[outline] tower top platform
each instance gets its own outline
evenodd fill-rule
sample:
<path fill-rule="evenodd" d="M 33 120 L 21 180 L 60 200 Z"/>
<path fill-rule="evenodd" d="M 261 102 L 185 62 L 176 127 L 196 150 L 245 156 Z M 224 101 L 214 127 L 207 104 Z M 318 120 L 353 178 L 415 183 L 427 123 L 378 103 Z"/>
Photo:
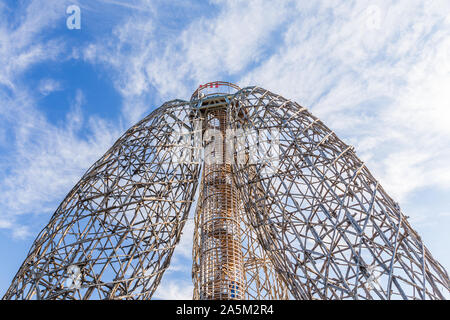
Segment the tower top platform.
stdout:
<path fill-rule="evenodd" d="M 210 82 L 199 86 L 196 90 L 191 97 L 191 101 L 202 100 L 205 98 L 217 96 L 231 95 L 235 93 L 241 89 L 240 87 L 234 84 L 229 82 L 219 81 L 213 81 L 215 82 Z"/>

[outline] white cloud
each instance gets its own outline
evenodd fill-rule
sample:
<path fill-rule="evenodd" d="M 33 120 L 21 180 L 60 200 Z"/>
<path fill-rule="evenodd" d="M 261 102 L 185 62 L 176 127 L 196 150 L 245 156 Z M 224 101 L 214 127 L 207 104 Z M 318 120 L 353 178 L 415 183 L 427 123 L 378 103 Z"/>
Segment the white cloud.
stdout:
<path fill-rule="evenodd" d="M 277 29 L 285 20 L 289 9 L 285 2 L 272 2 L 255 0 L 253 1 L 215 1 L 222 5 L 219 15 L 213 18 L 202 18 L 192 23 L 181 35 L 181 58 L 189 68 L 190 77 L 203 82 L 211 81 L 210 75 L 232 75 L 244 70 L 248 64 L 256 62 L 261 59 L 262 51 L 270 46 L 271 33 Z M 175 50 L 170 51 L 162 58 L 166 59 L 175 54 Z"/>
<path fill-rule="evenodd" d="M 35 91 L 30 91 L 21 78 L 22 73 L 38 63 L 63 58 L 59 54 L 64 51 L 65 45 L 62 39 L 43 40 L 43 35 L 54 27 L 56 21 L 63 21 L 65 12 L 64 1 L 34 1 L 17 9 L 16 23 L 6 24 L 5 11 L 0 11 L 0 63 L 3 67 L 0 71 L 0 95 L 1 145 L 7 153 L 2 154 L 0 166 L 0 191 L 3 195 L 0 199 L 0 228 L 11 229 L 13 238 L 22 239 L 36 233 L 29 231 L 29 226 L 18 221 L 18 215 L 52 213 L 65 195 L 85 171 L 103 152 L 107 150 L 118 136 L 122 128 L 118 126 L 112 126 L 104 120 L 93 117 L 84 118 L 82 109 L 84 98 L 81 91 L 76 92 L 66 119 L 56 125 L 49 122 L 46 117 L 39 109 Z M 61 84 L 54 79 L 46 78 L 40 81 L 36 91 L 45 95 L 62 88 Z M 86 139 L 78 137 L 81 129 L 87 130 L 91 135 Z"/>
<path fill-rule="evenodd" d="M 177 246 L 174 252 L 176 256 L 177 255 L 180 255 L 180 257 L 189 258 L 191 258 L 192 254 L 192 244 L 194 228 L 194 220 L 192 219 L 188 219 L 183 229 L 183 232 L 180 241 Z"/>
<path fill-rule="evenodd" d="M 425 186 L 437 186 L 450 189 L 449 173 L 450 169 L 448 146 L 450 142 L 449 108 L 450 54 L 449 48 L 450 28 L 447 17 L 450 10 L 450 3 L 443 1 L 424 2 L 419 1 L 377 2 L 334 2 L 329 1 L 316 4 L 298 3 L 298 13 L 303 18 L 291 20 L 283 36 L 284 40 L 273 55 L 250 72 L 243 75 L 241 82 L 247 84 L 257 84 L 295 100 L 309 108 L 340 136 L 344 136 L 346 141 L 357 144 L 356 150 L 388 191 L 398 200 L 404 200 L 413 191 Z M 377 5 L 380 28 L 372 28 L 370 15 L 374 12 L 372 4 Z"/>
<path fill-rule="evenodd" d="M 191 300 L 192 298 L 193 286 L 192 282 L 187 281 L 173 280 L 169 280 L 164 276 L 158 288 L 154 293 L 153 298 L 165 300 Z"/>
<path fill-rule="evenodd" d="M 0 219 L 0 229 L 3 228 L 11 228 L 12 226 L 12 225 L 11 221 Z"/>
<path fill-rule="evenodd" d="M 33 100 L 27 96 L 15 101 L 9 101 L 11 108 L 15 108 L 15 114 L 10 114 L 11 120 L 19 124 L 15 129 L 15 150 L 10 156 L 9 173 L 2 177 L 0 184 L 1 194 L 0 207 L 7 209 L 1 212 L 11 218 L 18 214 L 31 213 L 49 213 L 55 209 L 55 200 L 61 200 L 89 166 L 110 147 L 119 134 L 119 130 L 99 118 L 86 122 L 83 118 L 82 110 L 83 96 L 80 90 L 76 96 L 66 120 L 63 125 L 57 126 L 50 124 L 43 115 L 34 109 Z M 78 137 L 78 132 L 84 125 L 91 133 L 90 139 L 85 140 Z"/>
<path fill-rule="evenodd" d="M 16 239 L 25 239 L 33 235 L 34 234 L 30 232 L 28 227 L 26 226 L 19 226 L 13 229 L 13 238 Z"/>
<path fill-rule="evenodd" d="M 270 40 L 273 32 L 282 25 L 288 11 L 287 4 L 255 0 L 252 1 L 214 1 L 219 7 L 219 15 L 201 16 L 191 22 L 177 35 L 165 34 L 166 38 L 162 41 L 158 36 L 158 30 L 156 18 L 159 9 L 155 8 L 152 14 L 134 15 L 127 22 L 116 27 L 109 42 L 92 44 L 84 49 L 84 58 L 93 63 L 102 62 L 114 67 L 116 71 L 115 83 L 117 88 L 124 97 L 124 115 L 135 122 L 143 113 L 148 97 L 145 93 L 154 87 L 161 100 L 178 98 L 189 99 L 193 87 L 203 83 L 242 72 L 248 65 L 261 60 L 263 52 L 271 46 Z"/>
<path fill-rule="evenodd" d="M 104 3 L 104 4 L 116 6 L 124 8 L 131 9 L 139 11 L 148 11 L 148 7 L 147 6 L 143 6 L 139 4 L 137 4 L 131 3 L 134 1 L 129 1 L 125 2 L 112 0 L 100 0 L 100 2 Z"/>
<path fill-rule="evenodd" d="M 62 89 L 62 87 L 61 83 L 53 79 L 42 79 L 39 84 L 39 90 L 43 95 L 47 95 L 55 91 L 58 91 Z"/>
<path fill-rule="evenodd" d="M 42 30 L 49 29 L 53 27 L 54 22 L 64 17 L 64 2 L 53 0 L 49 1 L 38 0 L 30 2 L 23 10 L 20 5 L 16 13 L 17 23 L 6 24 L 8 11 L 4 10 L 0 11 L 0 62 L 1 67 L 0 71 L 0 83 L 12 89 L 14 88 L 14 82 L 19 75 L 26 69 L 35 64 L 42 61 L 55 59 L 62 51 L 64 47 L 64 43 L 60 40 L 55 39 L 45 40 L 42 39 Z M 22 13 L 23 17 L 19 18 Z"/>

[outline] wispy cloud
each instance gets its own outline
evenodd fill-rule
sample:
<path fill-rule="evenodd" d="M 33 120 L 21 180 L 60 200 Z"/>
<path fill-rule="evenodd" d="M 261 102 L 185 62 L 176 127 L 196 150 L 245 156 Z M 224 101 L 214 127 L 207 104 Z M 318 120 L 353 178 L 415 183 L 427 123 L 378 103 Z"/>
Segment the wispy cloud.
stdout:
<path fill-rule="evenodd" d="M 40 109 L 35 94 L 39 92 L 45 95 L 62 88 L 60 83 L 50 78 L 42 79 L 35 91 L 29 88 L 22 74 L 38 63 L 64 59 L 60 54 L 65 51 L 66 45 L 63 39 L 46 39 L 45 35 L 53 26 L 56 21 L 63 21 L 65 11 L 64 2 L 56 1 L 32 1 L 27 5 L 18 7 L 14 23 L 6 24 L 12 18 L 6 19 L 4 10 L 0 12 L 0 64 L 5 67 L 0 68 L 0 121 L 2 129 L 0 133 L 0 146 L 3 151 L 0 155 L 0 191 L 3 195 L 0 199 L 0 228 L 11 229 L 13 238 L 24 238 L 37 231 L 29 231 L 29 226 L 18 221 L 19 216 L 25 214 L 34 214 L 51 213 L 81 175 L 102 152 L 107 150 L 120 133 L 120 126 L 113 126 L 104 120 L 91 116 L 85 117 L 82 110 L 84 99 L 82 91 L 77 91 L 71 104 L 67 106 L 69 110 L 67 117 L 57 124 L 51 123 Z M 81 129 L 89 131 L 89 139 L 82 138 L 79 134 Z"/>
<path fill-rule="evenodd" d="M 12 17 L 17 20 L 12 23 L 6 23 L 11 20 L 11 16 L 7 16 L 8 12 L 5 8 L 0 11 L 0 64 L 2 67 L 0 70 L 0 83 L 12 89 L 14 88 L 14 80 L 25 70 L 36 63 L 51 59 L 56 59 L 64 47 L 64 43 L 59 39 L 45 39 L 41 30 L 51 29 L 53 22 L 64 19 L 64 1 L 57 1 L 53 0 L 49 1 L 36 0 L 29 3 L 28 6 L 19 6 Z"/>
<path fill-rule="evenodd" d="M 42 79 L 39 84 L 39 90 L 43 95 L 47 95 L 55 91 L 61 90 L 63 88 L 62 87 L 61 83 L 53 79 Z"/>
<path fill-rule="evenodd" d="M 450 141 L 448 120 L 449 110 L 448 105 L 449 65 L 448 42 L 450 38 L 450 26 L 447 18 L 450 11 L 448 2 L 399 1 L 395 3 L 381 1 L 374 3 L 362 2 L 329 2 L 314 4 L 298 3 L 298 9 L 304 19 L 296 19 L 286 27 L 283 40 L 271 57 L 243 76 L 241 82 L 247 84 L 255 83 L 294 99 L 309 108 L 342 137 L 348 142 L 356 144 L 356 150 L 391 194 L 399 200 L 405 200 L 410 193 L 420 187 L 435 186 L 450 188 L 450 182 L 446 173 L 450 171 L 448 148 Z"/>
<path fill-rule="evenodd" d="M 143 101 L 149 101 L 147 93 L 150 89 L 161 99 L 188 98 L 193 88 L 204 82 L 219 78 L 235 75 L 262 58 L 262 54 L 271 47 L 270 40 L 273 32 L 282 25 L 288 10 L 288 4 L 255 0 L 246 2 L 232 1 L 213 1 L 219 7 L 218 14 L 200 16 L 185 26 L 183 30 L 168 34 L 162 40 L 159 36 L 156 17 L 159 12 L 156 6 L 152 14 L 136 15 L 114 29 L 113 36 L 107 43 L 93 43 L 84 50 L 84 58 L 93 63 L 105 63 L 116 69 L 115 80 L 116 87 L 125 99 L 124 112 L 135 122 L 145 109 Z"/>
<path fill-rule="evenodd" d="M 193 286 L 191 282 L 184 280 L 181 281 L 177 280 L 170 280 L 169 281 L 167 277 L 163 277 L 163 279 L 160 284 L 158 288 L 155 292 L 153 298 L 167 300 L 191 300 L 192 298 Z"/>
<path fill-rule="evenodd" d="M 13 121 L 20 124 L 14 128 L 15 140 L 13 151 L 9 155 L 9 163 L 1 175 L 0 184 L 0 191 L 2 195 L 0 202 L 1 211 L 0 218 L 9 221 L 15 221 L 16 215 L 31 213 L 38 214 L 54 212 L 56 202 L 62 200 L 64 196 L 96 158 L 106 151 L 118 136 L 118 130 L 103 120 L 86 121 L 82 114 L 83 94 L 78 90 L 66 120 L 60 127 L 50 124 L 42 114 L 34 109 L 33 100 L 28 97 L 23 97 L 19 100 L 9 100 L 8 102 L 15 110 L 15 114 L 11 116 Z M 78 133 L 82 127 L 86 127 L 91 136 L 86 140 L 79 137 Z M 16 223 L 11 225 L 17 227 Z"/>
<path fill-rule="evenodd" d="M 124 1 L 108 0 L 100 0 L 103 4 L 117 6 L 119 7 L 131 9 L 139 11 L 149 11 L 149 9 L 148 5 L 142 5 L 142 3 L 138 2 L 136 4 L 132 1 L 122 2 Z"/>

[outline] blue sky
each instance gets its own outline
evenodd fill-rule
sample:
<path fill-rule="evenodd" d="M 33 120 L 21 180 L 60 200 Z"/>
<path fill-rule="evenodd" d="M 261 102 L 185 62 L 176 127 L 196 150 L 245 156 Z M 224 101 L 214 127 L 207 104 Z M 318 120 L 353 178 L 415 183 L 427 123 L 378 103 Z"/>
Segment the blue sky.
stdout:
<path fill-rule="evenodd" d="M 199 84 L 217 80 L 231 81 L 241 86 L 258 85 L 298 102 L 324 121 L 346 143 L 354 145 L 357 153 L 384 187 L 397 201 L 434 256 L 449 270 L 450 176 L 450 6 L 449 0 L 347 1 L 266 1 L 262 0 L 228 1 L 88 0 L 84 1 L 46 0 L 26 1 L 0 0 L 0 296 L 4 293 L 27 253 L 34 238 L 47 222 L 60 202 L 91 164 L 101 156 L 125 130 L 164 102 L 175 98 L 188 99 Z M 159 298 L 191 298 L 192 286 L 190 278 L 192 221 L 189 221 L 172 263 L 155 296 Z M 68 30 L 66 8 L 74 4 L 81 8 L 81 30 Z"/>

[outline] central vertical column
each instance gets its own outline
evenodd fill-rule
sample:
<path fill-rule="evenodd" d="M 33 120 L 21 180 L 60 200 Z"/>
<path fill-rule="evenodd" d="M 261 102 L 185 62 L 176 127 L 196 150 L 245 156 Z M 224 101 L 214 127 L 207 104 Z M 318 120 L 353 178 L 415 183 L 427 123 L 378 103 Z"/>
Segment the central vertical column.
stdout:
<path fill-rule="evenodd" d="M 199 291 L 200 299 L 216 299 L 225 300 L 244 299 L 244 271 L 240 229 L 241 215 L 238 204 L 238 194 L 232 178 L 232 161 L 225 156 L 229 147 L 225 144 L 226 120 L 226 103 L 223 107 L 205 111 L 205 159 L 202 178 L 200 221 L 200 286 Z"/>

